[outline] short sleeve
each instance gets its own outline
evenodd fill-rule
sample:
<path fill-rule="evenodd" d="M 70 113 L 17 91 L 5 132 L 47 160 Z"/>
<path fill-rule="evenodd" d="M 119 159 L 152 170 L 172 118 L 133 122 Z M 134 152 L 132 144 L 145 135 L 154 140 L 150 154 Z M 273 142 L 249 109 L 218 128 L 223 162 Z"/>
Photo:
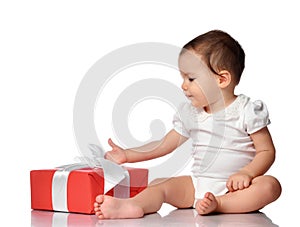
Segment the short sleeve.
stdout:
<path fill-rule="evenodd" d="M 270 124 L 269 115 L 269 113 L 266 105 L 262 101 L 258 100 L 257 101 L 248 103 L 245 108 L 245 122 L 246 130 L 248 134 L 252 134 L 256 132 Z"/>
<path fill-rule="evenodd" d="M 184 118 L 184 113 L 183 108 L 184 110 L 184 104 L 180 105 L 176 113 L 173 118 L 173 126 L 174 130 L 180 134 L 181 135 L 185 137 L 190 137 L 188 130 L 185 128 L 183 120 Z"/>

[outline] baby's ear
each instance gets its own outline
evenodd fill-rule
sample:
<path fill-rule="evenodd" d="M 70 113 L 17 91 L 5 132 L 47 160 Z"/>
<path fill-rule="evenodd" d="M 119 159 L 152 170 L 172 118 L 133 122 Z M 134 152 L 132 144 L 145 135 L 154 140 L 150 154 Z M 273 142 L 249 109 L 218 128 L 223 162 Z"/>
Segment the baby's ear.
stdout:
<path fill-rule="evenodd" d="M 222 72 L 221 70 L 217 76 L 218 84 L 220 88 L 225 88 L 230 85 L 231 81 L 232 81 L 232 77 L 229 71 L 225 70 L 222 70 Z"/>

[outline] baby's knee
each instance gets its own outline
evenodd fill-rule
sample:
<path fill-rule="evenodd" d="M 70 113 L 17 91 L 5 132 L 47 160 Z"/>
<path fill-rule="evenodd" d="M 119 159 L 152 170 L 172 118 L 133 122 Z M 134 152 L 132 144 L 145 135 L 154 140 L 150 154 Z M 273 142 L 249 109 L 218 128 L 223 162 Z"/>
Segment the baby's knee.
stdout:
<path fill-rule="evenodd" d="M 282 190 L 280 182 L 274 177 L 272 176 L 263 176 L 262 180 L 261 178 L 262 184 L 261 183 L 262 188 L 261 189 L 263 190 L 266 195 L 266 196 L 270 196 L 272 200 L 276 200 L 280 195 Z"/>
<path fill-rule="evenodd" d="M 149 185 L 150 186 L 151 186 L 155 185 L 160 184 L 166 181 L 168 178 L 157 178 L 153 180 L 152 180 Z"/>

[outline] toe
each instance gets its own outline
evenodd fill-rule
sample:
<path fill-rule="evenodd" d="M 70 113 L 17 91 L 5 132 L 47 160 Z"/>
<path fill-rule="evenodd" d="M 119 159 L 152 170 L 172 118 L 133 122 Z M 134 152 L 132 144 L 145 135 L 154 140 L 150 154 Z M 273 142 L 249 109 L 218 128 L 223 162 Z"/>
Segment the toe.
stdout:
<path fill-rule="evenodd" d="M 103 213 L 99 211 L 100 212 L 97 212 L 95 213 L 98 218 L 100 219 L 104 219 Z"/>
<path fill-rule="evenodd" d="M 215 197 L 211 192 L 207 192 L 205 196 L 205 198 L 210 199 L 208 200 L 212 201 L 216 198 Z"/>
<path fill-rule="evenodd" d="M 203 199 L 202 200 L 200 204 L 202 205 L 202 207 L 206 208 L 210 206 L 211 201 L 209 199 L 205 198 Z"/>
<path fill-rule="evenodd" d="M 95 213 L 97 216 L 102 215 L 104 214 L 99 210 L 100 211 L 95 212 Z"/>
<path fill-rule="evenodd" d="M 199 213 L 200 213 L 204 212 L 205 208 L 202 204 L 202 200 L 200 201 L 196 204 L 196 207 L 195 207 L 198 212 Z"/>
<path fill-rule="evenodd" d="M 196 209 L 199 215 L 200 214 L 204 214 L 205 212 L 205 208 L 199 205 Z"/>
<path fill-rule="evenodd" d="M 98 195 L 95 200 L 96 200 L 97 203 L 102 204 L 104 201 L 104 196 L 102 195 Z"/>

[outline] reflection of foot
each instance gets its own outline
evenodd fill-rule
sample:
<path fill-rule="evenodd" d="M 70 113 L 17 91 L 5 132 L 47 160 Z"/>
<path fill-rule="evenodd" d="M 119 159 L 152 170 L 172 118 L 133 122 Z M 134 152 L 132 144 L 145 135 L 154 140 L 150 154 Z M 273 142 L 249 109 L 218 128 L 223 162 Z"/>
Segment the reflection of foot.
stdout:
<path fill-rule="evenodd" d="M 195 207 L 198 213 L 198 214 L 203 215 L 208 214 L 213 212 L 217 209 L 218 205 L 218 202 L 216 198 L 211 192 L 207 192 L 204 197 L 203 199 L 197 201 L 196 203 L 196 207 Z"/>
<path fill-rule="evenodd" d="M 94 204 L 94 209 L 96 216 L 100 219 L 108 219 L 129 218 L 139 218 L 143 216 L 144 214 L 143 209 L 138 206 L 127 200 L 118 199 L 110 196 L 100 195 L 99 194 L 96 198 L 96 202 Z"/>
<path fill-rule="evenodd" d="M 227 227 L 240 226 L 246 227 L 250 226 L 277 227 L 279 226 L 275 224 L 274 224 L 271 219 L 268 218 L 265 214 L 258 212 L 254 213 L 232 214 L 226 214 L 210 215 L 202 216 L 198 215 L 195 220 L 196 226 L 206 227 L 217 226 Z"/>

